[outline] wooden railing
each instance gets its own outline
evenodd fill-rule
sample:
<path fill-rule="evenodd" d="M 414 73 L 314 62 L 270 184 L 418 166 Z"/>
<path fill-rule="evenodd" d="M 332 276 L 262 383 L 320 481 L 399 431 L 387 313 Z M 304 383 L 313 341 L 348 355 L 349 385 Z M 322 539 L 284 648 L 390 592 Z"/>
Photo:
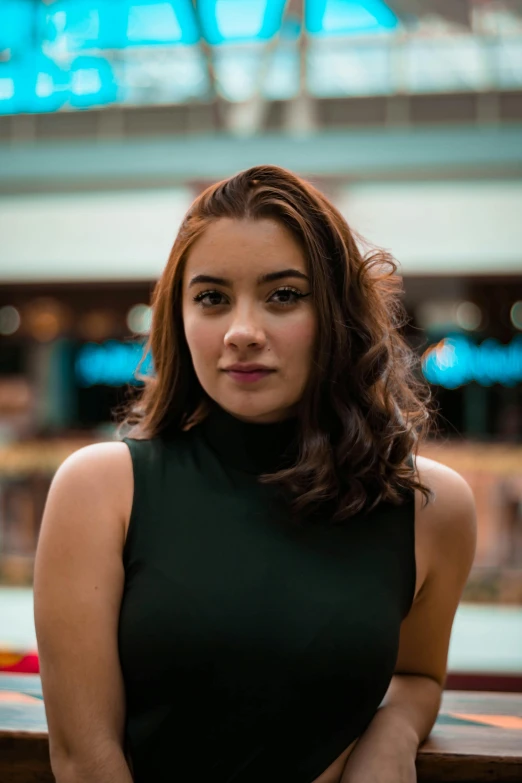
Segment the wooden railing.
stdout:
<path fill-rule="evenodd" d="M 419 750 L 417 758 L 417 783 L 481 783 L 488 781 L 498 783 L 513 783 L 522 781 L 522 693 L 500 693 L 445 691 L 437 721 L 428 739 Z M 0 783 L 54 783 L 49 761 L 47 728 L 39 676 L 0 674 Z"/>

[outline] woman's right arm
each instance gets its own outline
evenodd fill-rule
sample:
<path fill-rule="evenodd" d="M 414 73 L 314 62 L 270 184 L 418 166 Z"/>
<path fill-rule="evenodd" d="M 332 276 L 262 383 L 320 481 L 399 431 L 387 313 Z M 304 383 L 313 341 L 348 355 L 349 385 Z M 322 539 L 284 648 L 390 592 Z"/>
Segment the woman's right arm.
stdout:
<path fill-rule="evenodd" d="M 125 513 L 129 513 L 132 464 L 127 446 L 123 443 L 111 442 L 91 445 L 80 449 L 65 460 L 55 474 L 46 501 L 36 554 L 34 578 L 34 611 L 43 693 L 48 726 L 51 764 L 57 783 L 133 783 L 124 752 L 125 696 L 117 642 L 117 631 L 124 581 L 122 554 L 125 537 Z"/>

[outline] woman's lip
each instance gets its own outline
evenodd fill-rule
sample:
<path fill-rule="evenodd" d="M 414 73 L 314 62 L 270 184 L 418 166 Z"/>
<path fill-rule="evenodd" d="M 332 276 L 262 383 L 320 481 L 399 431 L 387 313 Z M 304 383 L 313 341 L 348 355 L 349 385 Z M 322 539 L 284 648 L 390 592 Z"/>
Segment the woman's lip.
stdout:
<path fill-rule="evenodd" d="M 229 370 L 225 371 L 235 380 L 239 382 L 245 382 L 243 383 L 254 382 L 260 380 L 275 371 L 273 370 L 259 370 L 246 372 L 242 371 Z"/>

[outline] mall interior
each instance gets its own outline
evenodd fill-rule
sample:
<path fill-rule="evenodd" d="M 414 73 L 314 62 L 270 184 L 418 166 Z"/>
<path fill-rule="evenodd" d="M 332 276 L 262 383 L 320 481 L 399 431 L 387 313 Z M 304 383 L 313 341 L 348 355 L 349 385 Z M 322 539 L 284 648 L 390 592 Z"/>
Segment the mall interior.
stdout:
<path fill-rule="evenodd" d="M 32 573 L 42 514 L 53 474 L 68 455 L 85 445 L 116 438 L 115 410 L 140 383 L 135 376 L 151 324 L 151 292 L 164 267 L 181 220 L 195 197 L 212 183 L 254 165 L 269 163 L 290 169 L 324 191 L 363 240 L 390 252 L 397 262 L 408 320 L 403 329 L 438 405 L 437 431 L 421 447 L 419 452 L 457 470 L 473 489 L 477 512 L 476 557 L 455 619 L 448 663 L 448 689 L 522 693 L 522 3 L 516 0 L 173 0 L 2 0 L 0 7 L 0 670 L 39 673 L 32 609 Z M 522 759 L 522 713 L 518 738 Z"/>

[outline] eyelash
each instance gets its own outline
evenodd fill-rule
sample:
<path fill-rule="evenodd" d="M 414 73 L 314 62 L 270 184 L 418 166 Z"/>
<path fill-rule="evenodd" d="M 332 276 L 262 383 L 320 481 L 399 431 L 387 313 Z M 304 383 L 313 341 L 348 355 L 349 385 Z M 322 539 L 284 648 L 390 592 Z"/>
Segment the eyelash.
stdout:
<path fill-rule="evenodd" d="M 308 296 L 311 294 L 304 294 L 292 287 L 288 286 L 277 289 L 271 296 L 272 296 L 282 291 L 293 293 L 296 298 L 294 301 L 282 302 L 276 303 L 282 307 L 287 307 L 293 304 L 296 304 L 297 300 Z M 214 294 L 221 296 L 225 296 L 221 292 L 214 290 L 209 290 L 202 292 L 193 297 L 193 301 L 197 302 L 202 307 L 207 309 L 219 306 L 220 305 L 213 305 L 203 304 L 202 301 L 205 297 Z"/>

